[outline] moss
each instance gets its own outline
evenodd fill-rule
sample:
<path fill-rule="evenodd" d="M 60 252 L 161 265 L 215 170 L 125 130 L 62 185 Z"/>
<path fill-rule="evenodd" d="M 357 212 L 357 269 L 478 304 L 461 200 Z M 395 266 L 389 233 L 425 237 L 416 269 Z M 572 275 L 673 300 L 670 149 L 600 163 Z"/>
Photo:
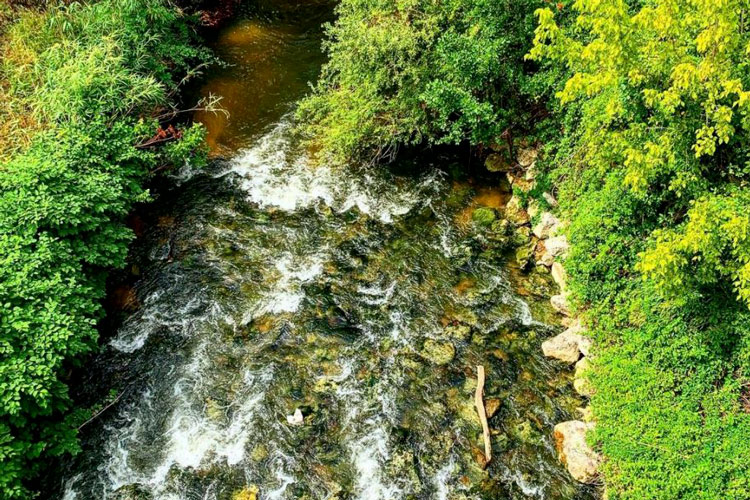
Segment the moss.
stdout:
<path fill-rule="evenodd" d="M 472 212 L 472 221 L 477 225 L 484 228 L 488 227 L 496 220 L 497 216 L 495 210 L 485 207 L 481 207 L 476 209 Z"/>
<path fill-rule="evenodd" d="M 441 342 L 431 339 L 427 339 L 424 343 L 423 348 L 420 354 L 426 359 L 437 365 L 445 365 L 449 363 L 454 359 L 456 352 L 455 348 L 451 342 Z"/>

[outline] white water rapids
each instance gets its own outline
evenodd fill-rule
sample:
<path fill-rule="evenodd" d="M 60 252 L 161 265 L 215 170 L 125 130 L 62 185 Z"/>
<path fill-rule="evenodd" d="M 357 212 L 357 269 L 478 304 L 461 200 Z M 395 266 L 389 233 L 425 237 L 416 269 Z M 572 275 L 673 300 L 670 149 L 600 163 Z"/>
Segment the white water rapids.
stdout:
<path fill-rule="evenodd" d="M 465 220 L 465 210 L 476 206 L 475 186 L 465 179 L 451 179 L 444 164 L 429 159 L 399 175 L 392 169 L 314 167 L 295 137 L 288 111 L 306 87 L 296 72 L 317 70 L 319 33 L 308 28 L 319 20 L 300 15 L 295 27 L 249 20 L 219 39 L 234 66 L 216 77 L 216 85 L 236 102 L 263 108 L 248 110 L 251 131 L 220 129 L 227 141 L 243 146 L 203 171 L 183 167 L 149 210 L 146 231 L 133 247 L 129 280 L 137 299 L 135 308 L 119 313 L 114 332 L 104 332 L 103 350 L 81 376 L 87 400 L 100 401 L 111 390 L 119 396 L 115 404 L 82 430 L 82 453 L 50 473 L 52 497 L 67 500 L 240 500 L 305 499 L 346 500 L 591 499 L 591 492 L 572 482 L 556 458 L 550 429 L 577 404 L 565 378 L 540 355 L 539 344 L 552 331 L 541 298 L 516 291 L 507 257 Z M 482 447 L 481 430 L 473 406 L 476 364 L 484 365 L 488 374 L 486 397 L 501 401 L 497 415 L 491 418 L 494 460 L 486 470 L 477 463 L 475 451 Z M 291 425 L 286 418 L 299 408 L 305 417 L 302 425 Z M 429 346 L 438 345 L 451 361 L 439 361 Z M 297 9 L 295 2 L 278 2 L 284 8 Z"/>

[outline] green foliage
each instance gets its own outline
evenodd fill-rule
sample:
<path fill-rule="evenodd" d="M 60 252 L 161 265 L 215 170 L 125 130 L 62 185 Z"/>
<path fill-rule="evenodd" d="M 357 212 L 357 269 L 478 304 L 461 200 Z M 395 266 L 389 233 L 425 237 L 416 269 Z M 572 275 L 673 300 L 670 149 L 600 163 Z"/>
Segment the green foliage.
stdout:
<path fill-rule="evenodd" d="M 51 7 L 45 12 L 25 12 L 5 33 L 2 69 L 3 85 L 11 116 L 29 112 L 35 125 L 32 135 L 18 130 L 12 153 L 0 165 L 0 354 L 0 498 L 28 498 L 27 482 L 37 474 L 47 458 L 77 452 L 76 429 L 87 417 L 71 406 L 62 374 L 95 347 L 107 271 L 124 265 L 132 233 L 123 222 L 134 203 L 149 200 L 144 184 L 150 172 L 163 165 L 187 161 L 203 162 L 203 129 L 196 126 L 184 130 L 183 139 L 160 149 L 140 149 L 134 146 L 153 134 L 159 123 L 141 118 L 165 104 L 176 88 L 171 75 L 186 72 L 190 63 L 206 55 L 194 47 L 184 19 L 164 2 L 139 0 L 103 0 L 88 4 Z"/>
<path fill-rule="evenodd" d="M 610 499 L 750 499 L 750 445 L 744 437 L 750 430 L 750 311 L 750 269 L 747 173 L 749 146 L 747 51 L 750 43 L 745 23 L 750 5 L 747 1 L 659 0 L 641 2 L 580 0 L 573 2 L 574 22 L 559 22 L 551 9 L 541 9 L 532 56 L 547 65 L 555 75 L 567 74 L 557 94 L 564 111 L 565 136 L 550 149 L 563 208 L 570 220 L 571 254 L 566 263 L 575 300 L 587 313 L 598 341 L 592 404 L 598 424 L 595 440 L 606 457 L 604 472 Z"/>
<path fill-rule="evenodd" d="M 414 0 L 343 0 L 337 8 L 338 20 L 328 28 L 327 49 L 330 59 L 313 94 L 301 104 L 300 112 L 315 143 L 336 160 L 342 161 L 358 157 L 376 158 L 391 157 L 400 146 L 424 143 L 458 143 L 467 139 L 475 144 L 492 142 L 509 124 L 523 121 L 523 88 L 528 80 L 522 57 L 529 48 L 533 25 L 532 8 L 542 4 L 541 0 L 449 0 L 442 2 L 425 2 Z"/>

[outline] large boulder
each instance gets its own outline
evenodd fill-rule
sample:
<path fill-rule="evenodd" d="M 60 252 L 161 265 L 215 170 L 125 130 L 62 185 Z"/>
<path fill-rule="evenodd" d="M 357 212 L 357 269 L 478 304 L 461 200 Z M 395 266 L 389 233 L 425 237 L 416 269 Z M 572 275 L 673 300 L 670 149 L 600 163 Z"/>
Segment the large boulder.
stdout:
<path fill-rule="evenodd" d="M 589 423 L 576 420 L 559 423 L 554 428 L 554 436 L 559 458 L 574 479 L 580 482 L 589 484 L 596 481 L 598 473 L 598 468 L 601 462 L 601 457 L 591 449 L 586 440 L 586 433 L 594 427 L 594 423 Z"/>
<path fill-rule="evenodd" d="M 533 227 L 533 232 L 538 238 L 543 239 L 549 238 L 553 233 L 559 224 L 559 220 L 552 213 L 548 212 L 544 212 L 540 217 L 540 221 Z"/>
<path fill-rule="evenodd" d="M 591 341 L 582 334 L 585 330 L 580 324 L 575 324 L 561 333 L 547 340 L 542 343 L 542 349 L 545 356 L 557 359 L 567 363 L 574 363 L 578 361 L 585 350 L 587 354 L 590 347 Z"/>

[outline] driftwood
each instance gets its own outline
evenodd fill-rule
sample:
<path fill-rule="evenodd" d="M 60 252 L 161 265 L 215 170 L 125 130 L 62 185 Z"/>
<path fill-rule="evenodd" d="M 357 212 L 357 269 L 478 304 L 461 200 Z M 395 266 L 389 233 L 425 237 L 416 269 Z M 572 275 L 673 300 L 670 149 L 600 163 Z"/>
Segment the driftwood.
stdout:
<path fill-rule="evenodd" d="M 485 452 L 485 466 L 491 461 L 491 448 L 490 433 L 483 397 L 483 391 L 485 380 L 485 373 L 483 365 L 477 365 L 477 386 L 475 394 L 475 403 L 476 407 L 482 427 Z"/>
<path fill-rule="evenodd" d="M 86 421 L 79 425 L 77 429 L 79 431 L 85 426 L 95 420 L 107 410 L 116 404 L 123 396 L 126 392 L 124 389 L 115 399 L 110 402 L 105 406 L 98 411 L 90 418 Z"/>

